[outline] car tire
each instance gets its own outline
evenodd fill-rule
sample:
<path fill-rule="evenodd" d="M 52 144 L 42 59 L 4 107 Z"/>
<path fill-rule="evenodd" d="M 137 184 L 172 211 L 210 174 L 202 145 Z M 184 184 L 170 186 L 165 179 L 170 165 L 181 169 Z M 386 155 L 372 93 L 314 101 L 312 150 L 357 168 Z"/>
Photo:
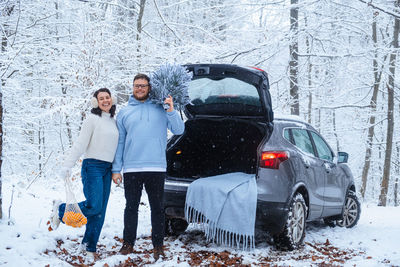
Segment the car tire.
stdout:
<path fill-rule="evenodd" d="M 165 220 L 165 235 L 168 236 L 177 236 L 183 233 L 187 229 L 188 225 L 187 221 L 183 219 L 175 218 L 169 218 Z"/>
<path fill-rule="evenodd" d="M 360 218 L 361 208 L 360 202 L 359 202 L 357 197 L 353 191 L 349 191 L 346 197 L 343 209 L 342 217 L 341 219 L 336 221 L 336 224 L 341 227 L 351 228 L 355 226 L 358 222 L 359 218 Z"/>
<path fill-rule="evenodd" d="M 303 197 L 299 192 L 293 198 L 290 204 L 289 209 L 288 216 L 283 232 L 275 236 L 274 237 L 275 246 L 281 250 L 293 250 L 299 248 L 303 243 L 305 236 L 305 226 L 307 214 L 307 207 L 305 201 Z"/>

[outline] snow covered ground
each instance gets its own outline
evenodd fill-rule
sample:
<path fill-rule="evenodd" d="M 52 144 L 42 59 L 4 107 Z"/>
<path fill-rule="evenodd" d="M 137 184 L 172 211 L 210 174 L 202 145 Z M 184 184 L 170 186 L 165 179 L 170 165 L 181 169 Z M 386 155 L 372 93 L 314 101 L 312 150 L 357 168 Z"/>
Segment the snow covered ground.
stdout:
<path fill-rule="evenodd" d="M 118 255 L 118 251 L 121 246 L 124 201 L 123 190 L 113 185 L 105 223 L 98 246 L 100 257 L 93 266 L 135 266 L 139 265 L 162 266 L 184 266 L 221 264 L 234 265 L 320 266 L 325 264 L 339 266 L 400 266 L 400 207 L 379 207 L 363 204 L 361 217 L 358 225 L 352 229 L 345 229 L 338 227 L 331 228 L 321 223 L 308 224 L 304 247 L 298 251 L 288 252 L 279 252 L 260 235 L 257 239 L 256 250 L 245 252 L 215 245 L 206 241 L 201 231 L 191 226 L 184 234 L 177 238 L 168 237 L 165 242 L 166 260 L 154 262 L 152 255 L 150 215 L 145 192 L 142 198 L 143 203 L 140 207 L 138 238 L 135 248 L 135 253 L 127 256 Z M 63 182 L 47 181 L 37 181 L 27 190 L 27 184 L 18 184 L 12 186 L 13 177 L 7 177 L 3 183 L 3 219 L 0 223 L 0 265 L 11 266 L 79 266 L 85 263 L 79 252 L 79 245 L 84 229 L 75 229 L 62 224 L 56 231 L 48 232 L 46 222 L 51 209 L 51 200 L 56 199 L 65 199 Z M 75 181 L 75 187 L 79 189 L 79 182 Z"/>

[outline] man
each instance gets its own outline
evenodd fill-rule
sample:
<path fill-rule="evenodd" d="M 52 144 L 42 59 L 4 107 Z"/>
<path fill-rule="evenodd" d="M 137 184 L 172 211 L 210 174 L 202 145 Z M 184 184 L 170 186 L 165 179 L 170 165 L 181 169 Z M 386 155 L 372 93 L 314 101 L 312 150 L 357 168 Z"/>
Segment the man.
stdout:
<path fill-rule="evenodd" d="M 157 262 L 160 255 L 164 256 L 163 245 L 165 217 L 164 210 L 164 187 L 166 167 L 166 157 L 167 127 L 173 134 L 182 134 L 184 130 L 184 123 L 176 110 L 174 110 L 173 100 L 170 95 L 164 102 L 170 107 L 165 111 L 162 105 L 153 104 L 149 99 L 150 79 L 146 74 L 138 74 L 134 77 L 133 88 L 133 96 L 129 97 L 128 105 L 121 110 L 117 117 L 117 124 L 119 132 L 118 146 L 112 169 L 112 179 L 117 185 L 122 181 L 121 170 L 123 170 L 123 178 L 126 202 L 124 217 L 123 245 L 120 251 L 121 254 L 126 255 L 132 253 L 136 238 L 138 219 L 138 209 L 142 191 L 144 185 L 149 200 L 151 212 L 152 238 L 154 258 Z"/>

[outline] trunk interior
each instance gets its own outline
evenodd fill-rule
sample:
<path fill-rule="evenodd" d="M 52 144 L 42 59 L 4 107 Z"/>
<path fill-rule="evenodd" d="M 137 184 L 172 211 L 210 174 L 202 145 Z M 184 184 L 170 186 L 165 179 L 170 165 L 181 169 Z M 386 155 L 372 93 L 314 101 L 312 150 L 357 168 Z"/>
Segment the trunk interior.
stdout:
<path fill-rule="evenodd" d="M 175 136 L 169 141 L 167 151 L 167 173 L 169 177 L 196 179 L 196 178 L 212 176 L 232 172 L 256 173 L 257 165 L 257 149 L 266 134 L 266 128 L 265 124 L 256 122 L 257 121 L 230 118 L 212 119 L 203 119 L 192 119 L 185 122 L 185 133 L 181 136 Z"/>

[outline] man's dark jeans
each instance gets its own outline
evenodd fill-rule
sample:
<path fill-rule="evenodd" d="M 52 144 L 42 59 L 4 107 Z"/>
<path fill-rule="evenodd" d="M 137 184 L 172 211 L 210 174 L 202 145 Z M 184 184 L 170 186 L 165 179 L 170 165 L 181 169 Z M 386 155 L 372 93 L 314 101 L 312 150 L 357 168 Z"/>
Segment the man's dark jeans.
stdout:
<path fill-rule="evenodd" d="M 124 185 L 126 204 L 124 215 L 124 225 L 123 238 L 125 242 L 133 246 L 135 242 L 137 234 L 138 216 L 138 210 L 141 196 L 144 185 L 149 201 L 151 212 L 152 238 L 153 246 L 158 247 L 163 245 L 165 220 L 164 207 L 164 194 L 165 172 L 132 172 L 130 173 L 124 173 Z"/>
<path fill-rule="evenodd" d="M 86 244 L 86 250 L 92 252 L 96 252 L 96 247 L 104 222 L 107 205 L 110 193 L 111 183 L 111 164 L 112 163 L 94 159 L 84 159 L 82 163 L 81 176 L 82 176 L 83 190 L 86 200 L 79 203 L 78 204 L 82 212 L 87 218 L 86 230 L 81 244 Z M 59 216 L 61 221 L 64 214 L 66 205 L 64 203 L 59 206 Z"/>

